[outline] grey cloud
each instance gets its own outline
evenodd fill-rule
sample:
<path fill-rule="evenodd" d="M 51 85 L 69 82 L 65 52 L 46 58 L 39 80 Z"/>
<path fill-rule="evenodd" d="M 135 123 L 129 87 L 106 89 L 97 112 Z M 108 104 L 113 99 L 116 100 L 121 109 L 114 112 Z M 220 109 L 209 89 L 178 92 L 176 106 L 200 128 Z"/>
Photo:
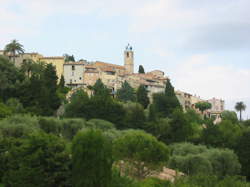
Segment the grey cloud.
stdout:
<path fill-rule="evenodd" d="M 236 23 L 232 24 L 228 23 L 230 24 L 223 24 L 207 25 L 202 27 L 198 27 L 193 30 L 192 34 L 189 35 L 185 44 L 184 43 L 185 48 L 188 48 L 192 50 L 235 50 L 235 49 L 239 50 L 246 49 L 250 49 L 250 24 L 248 23 Z"/>

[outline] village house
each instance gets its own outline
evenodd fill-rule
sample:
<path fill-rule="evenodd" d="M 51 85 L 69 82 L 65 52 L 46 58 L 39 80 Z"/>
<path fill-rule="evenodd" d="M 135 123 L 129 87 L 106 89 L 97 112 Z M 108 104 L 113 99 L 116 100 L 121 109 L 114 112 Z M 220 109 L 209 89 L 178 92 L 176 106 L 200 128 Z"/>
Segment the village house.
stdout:
<path fill-rule="evenodd" d="M 77 62 L 66 62 L 64 56 L 45 57 L 37 52 L 29 53 L 17 54 L 14 59 L 13 55 L 9 54 L 5 54 L 4 50 L 0 50 L 0 55 L 4 55 L 14 62 L 17 67 L 19 67 L 27 60 L 31 60 L 35 62 L 43 62 L 48 64 L 52 64 L 55 66 L 58 78 L 58 82 L 63 75 L 65 80 L 65 85 L 72 88 L 71 94 L 75 90 L 80 88 L 85 89 L 91 86 L 93 86 L 98 79 L 101 79 L 102 81 L 112 92 L 115 95 L 118 89 L 121 88 L 123 82 L 126 81 L 136 90 L 140 85 L 144 85 L 147 89 L 150 100 L 152 101 L 152 97 L 154 93 L 164 92 L 166 83 L 169 79 L 163 71 L 157 70 L 152 71 L 143 73 L 134 73 L 134 52 L 132 47 L 128 44 L 124 51 L 124 65 L 118 65 L 100 61 L 90 62 L 86 60 L 81 60 Z M 211 109 L 206 111 L 206 115 L 213 116 L 217 119 L 219 119 L 221 114 L 224 110 L 224 100 L 214 98 L 207 100 L 202 99 L 195 95 L 178 90 L 175 92 L 178 99 L 183 108 L 184 112 L 185 111 L 190 108 L 194 109 L 199 112 L 195 107 L 195 103 L 202 102 L 207 102 L 211 103 L 212 107 Z"/>

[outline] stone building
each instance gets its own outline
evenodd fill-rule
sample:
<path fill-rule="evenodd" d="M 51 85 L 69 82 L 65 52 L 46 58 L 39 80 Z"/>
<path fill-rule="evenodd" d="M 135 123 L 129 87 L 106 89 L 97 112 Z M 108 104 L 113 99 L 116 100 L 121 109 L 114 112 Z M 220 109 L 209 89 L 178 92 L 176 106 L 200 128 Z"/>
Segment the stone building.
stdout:
<path fill-rule="evenodd" d="M 219 123 L 221 120 L 221 114 L 224 110 L 224 106 L 225 104 L 224 100 L 220 99 L 213 98 L 208 100 L 202 99 L 201 98 L 201 97 L 184 92 L 178 90 L 178 91 L 175 92 L 178 99 L 184 110 L 185 111 L 188 109 L 194 109 L 196 112 L 201 113 L 198 109 L 195 108 L 195 104 L 199 102 L 209 102 L 211 105 L 211 109 L 208 110 L 203 113 L 209 117 L 214 117 L 215 119 L 215 123 Z"/>
<path fill-rule="evenodd" d="M 81 61 L 77 62 L 65 62 L 63 66 L 64 68 L 63 70 L 64 74 L 65 84 L 70 87 L 75 88 L 82 87 L 83 85 L 84 73 L 85 69 L 86 61 Z"/>
<path fill-rule="evenodd" d="M 134 73 L 134 52 L 132 47 L 128 44 L 124 51 L 124 66 L 99 61 L 91 62 L 84 60 L 77 62 L 65 62 L 65 58 L 63 56 L 55 57 L 45 57 L 38 53 L 26 53 L 20 54 L 15 56 L 15 60 L 11 54 L 5 54 L 3 50 L 0 50 L 0 55 L 4 55 L 14 62 L 17 67 L 20 67 L 22 63 L 27 60 L 31 60 L 35 62 L 41 62 L 53 64 L 56 68 L 57 75 L 59 80 L 63 74 L 64 76 L 66 86 L 73 88 L 73 90 L 77 88 L 88 88 L 89 86 L 93 86 L 98 79 L 101 79 L 104 84 L 115 94 L 118 89 L 121 88 L 123 82 L 126 81 L 136 90 L 140 85 L 144 85 L 147 88 L 149 96 L 151 100 L 154 93 L 164 92 L 166 83 L 169 79 L 164 73 L 163 71 L 157 70 L 152 71 L 142 74 L 138 73 Z M 195 103 L 202 102 L 208 102 L 212 104 L 212 108 L 210 110 L 206 111 L 207 115 L 216 117 L 216 119 L 220 117 L 221 112 L 224 111 L 224 100 L 214 98 L 209 100 L 204 100 L 197 96 L 179 90 L 176 91 L 176 95 L 185 112 L 188 108 L 192 108 L 199 112 L 195 107 Z"/>
<path fill-rule="evenodd" d="M 145 74 L 134 73 L 134 53 L 132 48 L 129 44 L 124 51 L 124 66 L 97 61 L 95 62 L 90 62 L 84 61 L 84 63 L 77 62 L 77 63 L 73 62 L 65 63 L 64 66 L 64 75 L 65 81 L 67 86 L 69 86 L 73 88 L 77 88 L 81 87 L 86 88 L 89 86 L 93 86 L 98 79 L 101 79 L 103 83 L 115 93 L 121 87 L 123 82 L 126 81 L 134 88 L 137 89 L 140 85 L 144 85 L 148 89 L 150 98 L 155 93 L 162 92 L 164 91 L 166 82 L 168 79 L 168 77 L 165 77 L 164 72 L 157 70 L 145 73 Z M 82 79 L 79 79 L 79 72 L 83 74 Z M 74 71 L 72 69 L 74 65 Z M 78 64 L 78 66 L 75 65 Z"/>
<path fill-rule="evenodd" d="M 64 57 L 61 56 L 57 57 L 45 57 L 42 55 L 38 53 L 34 52 L 30 53 L 26 53 L 18 54 L 14 57 L 13 55 L 9 54 L 5 54 L 3 50 L 1 50 L 0 53 L 0 55 L 4 55 L 8 57 L 11 61 L 15 62 L 15 66 L 19 67 L 27 60 L 31 60 L 35 62 L 43 62 L 47 64 L 53 64 L 56 68 L 57 75 L 59 79 L 60 79 L 63 74 L 63 65 L 65 62 Z"/>

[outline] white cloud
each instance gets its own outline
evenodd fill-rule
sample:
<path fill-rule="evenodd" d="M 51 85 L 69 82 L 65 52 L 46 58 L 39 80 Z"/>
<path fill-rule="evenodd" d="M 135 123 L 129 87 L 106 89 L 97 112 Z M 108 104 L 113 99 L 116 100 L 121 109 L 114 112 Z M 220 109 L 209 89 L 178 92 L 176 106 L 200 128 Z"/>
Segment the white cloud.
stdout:
<path fill-rule="evenodd" d="M 226 102 L 226 107 L 229 109 L 234 109 L 234 104 L 239 101 L 243 101 L 248 104 L 250 104 L 250 88 L 249 84 L 250 76 L 250 69 L 237 68 L 236 66 L 226 66 L 216 65 L 209 63 L 210 59 L 210 54 L 204 54 L 202 55 L 196 55 L 192 56 L 184 62 L 178 66 L 173 74 L 173 80 L 176 88 L 194 94 L 199 95 L 206 99 L 213 97 L 224 99 Z M 250 116 L 250 111 L 248 108 L 246 115 Z"/>

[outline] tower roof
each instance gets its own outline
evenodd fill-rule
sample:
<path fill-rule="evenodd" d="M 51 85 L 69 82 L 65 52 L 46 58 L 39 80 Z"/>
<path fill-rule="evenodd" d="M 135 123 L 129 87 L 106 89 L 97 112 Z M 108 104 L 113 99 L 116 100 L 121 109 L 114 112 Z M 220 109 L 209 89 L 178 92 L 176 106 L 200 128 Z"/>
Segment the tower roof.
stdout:
<path fill-rule="evenodd" d="M 128 43 L 128 45 L 126 47 L 126 51 L 132 51 L 133 50 L 132 46 Z"/>

